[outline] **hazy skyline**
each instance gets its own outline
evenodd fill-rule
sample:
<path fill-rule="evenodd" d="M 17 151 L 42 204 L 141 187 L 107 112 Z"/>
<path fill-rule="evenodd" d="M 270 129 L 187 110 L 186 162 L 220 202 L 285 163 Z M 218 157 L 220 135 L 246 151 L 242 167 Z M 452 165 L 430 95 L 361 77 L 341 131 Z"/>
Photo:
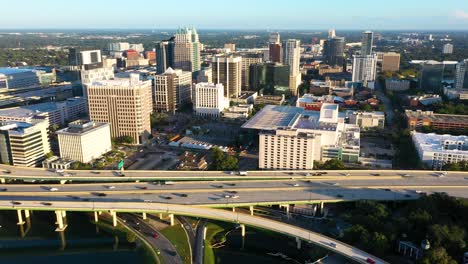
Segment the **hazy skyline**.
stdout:
<path fill-rule="evenodd" d="M 229 5 L 224 1 L 206 0 L 194 1 L 186 0 L 172 1 L 142 0 L 133 2 L 114 0 L 81 0 L 72 5 L 69 1 L 49 0 L 38 1 L 32 0 L 10 1 L 3 5 L 0 20 L 0 29 L 75 29 L 95 29 L 118 28 L 122 29 L 143 28 L 155 29 L 170 28 L 187 25 L 192 25 L 202 29 L 325 29 L 329 28 L 346 29 L 402 29 L 441 30 L 445 29 L 462 30 L 468 29 L 468 0 L 426 0 L 422 1 L 394 0 L 390 4 L 386 1 L 364 0 L 351 1 L 343 0 L 318 1 L 312 0 L 290 0 L 286 1 L 258 0 L 238 0 Z"/>

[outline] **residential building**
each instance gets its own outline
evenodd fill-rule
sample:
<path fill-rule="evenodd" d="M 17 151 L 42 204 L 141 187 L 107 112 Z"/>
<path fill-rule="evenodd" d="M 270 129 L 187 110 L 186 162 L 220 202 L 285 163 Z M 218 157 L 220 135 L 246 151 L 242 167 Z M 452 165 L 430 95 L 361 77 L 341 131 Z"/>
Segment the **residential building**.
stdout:
<path fill-rule="evenodd" d="M 196 29 L 192 27 L 193 28 L 182 28 L 178 30 L 175 35 L 174 42 L 174 55 L 173 66 L 175 69 L 179 69 L 190 72 L 195 72 L 201 69 L 201 59 L 200 55 L 201 49 L 201 44 Z"/>
<path fill-rule="evenodd" d="M 225 44 L 224 45 L 224 49 L 228 50 L 230 52 L 235 52 L 236 50 L 236 45 L 233 43 L 227 43 Z"/>
<path fill-rule="evenodd" d="M 362 42 L 361 51 L 361 55 L 367 56 L 368 55 L 372 55 L 373 43 L 373 32 L 369 31 L 366 31 L 362 33 L 362 39 L 361 44 Z"/>
<path fill-rule="evenodd" d="M 444 90 L 444 95 L 449 99 L 447 100 L 452 100 L 456 99 L 461 100 L 468 100 L 468 89 L 454 89 L 445 87 Z"/>
<path fill-rule="evenodd" d="M 409 89 L 410 87 L 410 81 L 408 80 L 403 79 L 387 78 L 385 81 L 385 87 L 387 91 L 405 91 Z"/>
<path fill-rule="evenodd" d="M 223 118 L 227 119 L 246 120 L 253 109 L 253 105 L 251 104 L 240 104 L 227 108 L 222 114 Z"/>
<path fill-rule="evenodd" d="M 90 120 L 100 123 L 110 123 L 111 132 L 112 138 L 117 138 L 125 136 L 129 136 L 133 138 L 135 144 L 140 144 L 146 141 L 151 131 L 150 120 L 150 115 L 152 111 L 152 85 L 150 80 L 141 82 L 138 74 L 131 74 L 129 78 L 124 78 L 111 80 L 97 81 L 85 85 L 87 90 Z"/>
<path fill-rule="evenodd" d="M 224 88 L 223 84 L 203 83 L 199 83 L 195 85 L 194 93 L 194 97 L 193 107 L 196 114 L 205 117 L 211 117 L 218 118 L 221 116 L 221 112 L 226 108 L 229 107 L 229 101 L 224 95 Z"/>
<path fill-rule="evenodd" d="M 277 32 L 273 33 L 270 33 L 269 44 L 269 61 L 273 63 L 282 63 L 283 56 L 282 53 L 282 47 L 281 43 L 280 34 Z"/>
<path fill-rule="evenodd" d="M 283 42 L 283 62 L 285 65 L 289 65 L 290 69 L 289 84 L 289 88 L 293 96 L 297 94 L 297 89 L 301 82 L 300 63 L 300 55 L 301 57 L 300 48 L 300 40 L 290 39 Z"/>
<path fill-rule="evenodd" d="M 99 123 L 91 121 L 78 120 L 69 124 L 67 128 L 57 131 L 60 153 L 60 157 L 63 159 L 68 159 L 78 161 L 84 163 L 88 163 L 95 159 L 112 150 L 110 125 L 107 123 Z"/>
<path fill-rule="evenodd" d="M 456 70 L 455 85 L 455 89 L 468 89 L 468 59 L 466 59 L 462 61 L 458 63 L 457 62 Z"/>
<path fill-rule="evenodd" d="M 30 69 L 14 68 L 0 68 L 0 91 L 4 89 L 18 89 L 36 87 L 40 86 L 40 82 L 39 77 L 35 70 Z"/>
<path fill-rule="evenodd" d="M 290 66 L 276 63 L 258 63 L 250 66 L 250 72 L 249 76 L 250 82 L 250 90 L 259 91 L 262 89 L 264 94 L 290 94 L 290 71 Z"/>
<path fill-rule="evenodd" d="M 39 165 L 44 160 L 46 155 L 51 151 L 48 136 L 48 122 L 45 120 L 35 120 L 31 122 L 26 122 L 6 121 L 0 122 L 0 163 L 17 166 L 32 167 Z"/>
<path fill-rule="evenodd" d="M 189 152 L 184 152 L 179 158 L 179 163 L 177 167 L 178 170 L 205 170 L 208 168 L 208 164 L 206 161 L 206 157 L 205 155 Z"/>
<path fill-rule="evenodd" d="M 173 113 L 178 110 L 183 106 L 191 102 L 192 97 L 191 93 L 192 81 L 192 73 L 187 71 L 183 71 L 179 69 L 175 70 L 169 67 L 164 74 L 158 75 L 154 77 L 154 107 L 156 111 L 167 112 L 171 112 Z"/>
<path fill-rule="evenodd" d="M 207 67 L 209 68 L 204 68 L 198 72 L 196 80 L 197 83 L 213 83 L 213 71 L 211 67 Z"/>
<path fill-rule="evenodd" d="M 452 130 L 457 131 L 464 132 L 468 131 L 468 115 L 457 115 L 441 114 L 437 114 L 431 111 L 416 111 L 406 110 L 405 115 L 407 122 L 408 128 L 413 129 L 411 130 L 418 129 L 424 127 L 431 127 L 435 129 L 444 130 Z"/>
<path fill-rule="evenodd" d="M 164 73 L 168 68 L 173 67 L 174 59 L 174 38 L 169 39 L 171 40 L 157 42 L 156 45 L 155 52 L 156 50 L 156 63 L 157 73 L 160 74 Z"/>
<path fill-rule="evenodd" d="M 443 62 L 431 61 L 425 61 L 421 63 L 420 78 L 419 76 L 420 82 L 420 89 L 421 89 L 427 92 L 437 92 L 441 90 L 444 73 L 445 64 Z"/>
<path fill-rule="evenodd" d="M 340 66 L 320 65 L 318 71 L 319 69 L 319 75 L 323 75 L 329 73 L 338 73 L 343 72 L 343 67 Z"/>
<path fill-rule="evenodd" d="M 32 122 L 36 119 L 46 119 L 49 127 L 53 125 L 65 125 L 67 122 L 76 120 L 88 114 L 88 108 L 87 99 L 80 97 L 76 97 L 74 98 L 70 98 L 64 101 L 58 102 L 50 102 L 17 107 L 0 109 L 0 121 Z"/>
<path fill-rule="evenodd" d="M 442 53 L 445 54 L 452 54 L 453 52 L 454 46 L 452 44 L 448 43 L 444 45 L 443 46 Z"/>
<path fill-rule="evenodd" d="M 376 77 L 377 57 L 377 55 L 373 54 L 375 55 L 354 56 L 353 63 L 353 68 L 352 81 L 355 82 L 363 82 L 365 83 L 375 81 Z"/>
<path fill-rule="evenodd" d="M 345 39 L 342 37 L 333 37 L 335 38 L 330 38 L 324 41 L 324 47 L 323 52 L 324 62 L 329 65 L 336 66 L 336 65 L 341 66 L 344 64 L 345 58 L 344 60 L 344 55 Z"/>
<path fill-rule="evenodd" d="M 241 53 L 242 61 L 242 87 L 242 91 L 245 91 L 250 89 L 249 85 L 250 83 L 250 66 L 257 63 L 262 63 L 263 61 L 263 54 L 259 53 Z"/>
<path fill-rule="evenodd" d="M 212 66 L 213 76 L 213 82 L 216 84 L 223 84 L 225 91 L 225 97 L 230 98 L 237 98 L 241 94 L 242 80 L 242 57 L 238 56 L 230 55 L 225 55 L 223 56 L 217 56 L 213 58 Z"/>
<path fill-rule="evenodd" d="M 81 69 L 83 68 L 88 70 L 89 69 L 98 68 L 102 67 L 102 58 L 101 51 L 99 50 L 88 50 L 77 48 L 70 48 L 69 51 L 68 57 L 69 65 L 72 66 L 79 68 L 77 69 Z"/>
<path fill-rule="evenodd" d="M 255 98 L 254 103 L 256 105 L 282 105 L 285 101 L 285 96 L 284 94 L 280 95 L 265 95 L 261 94 Z"/>
<path fill-rule="evenodd" d="M 420 133 L 413 131 L 411 134 L 416 150 L 421 161 L 433 169 L 441 169 L 444 165 L 464 161 L 468 161 L 468 136 L 439 135 L 434 133 L 428 134 Z"/>
<path fill-rule="evenodd" d="M 87 84 L 91 83 L 95 81 L 105 80 L 109 80 L 114 78 L 114 68 L 112 67 L 103 67 L 99 68 L 95 68 L 87 70 L 81 70 L 81 83 L 83 84 Z M 83 95 L 86 96 L 85 92 L 84 90 Z"/>
<path fill-rule="evenodd" d="M 384 72 L 386 71 L 391 72 L 395 72 L 399 71 L 400 67 L 400 55 L 399 53 L 391 52 L 377 52 L 377 66 L 378 72 Z"/>
<path fill-rule="evenodd" d="M 382 112 L 369 112 L 355 111 L 350 110 L 346 111 L 346 116 L 349 121 L 350 124 L 353 124 L 358 126 L 362 129 L 376 128 L 380 129 L 384 129 L 385 123 L 385 114 Z"/>
<path fill-rule="evenodd" d="M 338 105 L 334 104 L 324 104 L 320 111 L 307 111 L 299 107 L 267 105 L 251 119 L 245 123 L 242 127 L 248 129 L 259 130 L 259 169 L 295 169 L 300 170 L 309 169 L 313 169 L 314 161 L 325 161 L 331 159 L 337 159 L 353 163 L 358 162 L 360 147 L 360 130 L 358 126 L 345 123 L 345 115 L 338 113 Z"/>

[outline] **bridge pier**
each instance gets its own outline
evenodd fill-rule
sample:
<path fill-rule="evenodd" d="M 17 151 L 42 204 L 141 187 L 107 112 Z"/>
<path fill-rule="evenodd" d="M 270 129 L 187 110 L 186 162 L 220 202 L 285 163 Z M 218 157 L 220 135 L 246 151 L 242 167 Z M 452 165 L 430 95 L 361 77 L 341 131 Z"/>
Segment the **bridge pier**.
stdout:
<path fill-rule="evenodd" d="M 23 221 L 22 212 L 22 210 L 18 209 L 17 211 L 18 221 L 17 225 L 24 225 L 25 223 L 25 221 Z"/>
<path fill-rule="evenodd" d="M 62 211 L 62 217 L 64 217 L 65 219 L 66 215 L 66 211 Z"/>
<path fill-rule="evenodd" d="M 234 207 L 232 207 L 232 212 L 236 212 L 236 208 Z"/>
<path fill-rule="evenodd" d="M 94 211 L 94 219 L 95 223 L 98 223 L 99 220 L 98 213 L 97 211 Z"/>
<path fill-rule="evenodd" d="M 203 230 L 203 240 L 206 240 L 207 229 L 206 225 Z"/>
<path fill-rule="evenodd" d="M 67 226 L 64 224 L 63 217 L 64 219 L 63 214 L 64 211 L 57 210 L 56 212 L 55 210 L 56 218 L 56 222 L 58 226 L 55 231 L 59 232 L 63 232 L 66 228 Z"/>
<path fill-rule="evenodd" d="M 289 204 L 283 205 L 285 204 L 281 205 L 280 204 L 280 208 L 285 208 L 287 214 L 289 214 L 289 210 L 290 208 Z"/>
<path fill-rule="evenodd" d="M 1 184 L 5 184 L 6 182 L 7 181 L 3 178 L 0 178 L 0 182 Z"/>
<path fill-rule="evenodd" d="M 23 211 L 25 212 L 25 218 L 30 218 L 30 211 L 28 210 Z"/>
<path fill-rule="evenodd" d="M 68 181 L 66 180 L 60 180 L 60 184 L 62 184 L 62 185 L 66 183 Z"/>
<path fill-rule="evenodd" d="M 143 212 L 142 215 L 143 220 L 147 220 L 147 213 L 145 212 Z"/>
<path fill-rule="evenodd" d="M 170 226 L 174 226 L 174 214 L 169 214 L 170 222 Z"/>
<path fill-rule="evenodd" d="M 241 230 L 241 234 L 244 239 L 245 236 L 245 225 L 243 224 L 240 225 Z"/>
<path fill-rule="evenodd" d="M 116 227 L 117 225 L 117 213 L 114 211 L 110 211 L 110 213 L 112 217 L 113 223 L 113 227 Z"/>
<path fill-rule="evenodd" d="M 159 219 L 162 220 L 163 218 L 163 214 L 161 213 L 159 213 Z"/>
<path fill-rule="evenodd" d="M 301 248 L 301 241 L 299 237 L 296 237 L 296 239 L 297 249 L 300 250 Z"/>
<path fill-rule="evenodd" d="M 250 211 L 250 215 L 253 216 L 254 214 L 254 207 L 252 206 L 249 207 Z"/>
<path fill-rule="evenodd" d="M 320 202 L 318 208 L 318 213 L 321 214 L 323 213 L 324 202 Z"/>

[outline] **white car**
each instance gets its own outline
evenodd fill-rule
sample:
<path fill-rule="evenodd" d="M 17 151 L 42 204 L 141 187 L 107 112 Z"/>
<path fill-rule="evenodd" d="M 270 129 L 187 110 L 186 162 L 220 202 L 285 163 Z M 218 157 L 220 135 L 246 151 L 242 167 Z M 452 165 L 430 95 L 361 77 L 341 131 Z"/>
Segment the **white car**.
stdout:
<path fill-rule="evenodd" d="M 115 186 L 107 186 L 108 189 L 115 189 Z"/>
<path fill-rule="evenodd" d="M 49 191 L 54 192 L 58 191 L 60 189 L 53 187 L 49 189 Z"/>
<path fill-rule="evenodd" d="M 62 169 L 56 169 L 55 172 L 58 173 L 62 173 L 65 171 Z"/>
<path fill-rule="evenodd" d="M 234 195 L 230 197 L 233 199 L 236 199 L 240 197 L 238 195 Z"/>
<path fill-rule="evenodd" d="M 292 185 L 294 186 L 292 187 L 297 187 L 301 186 L 297 183 Z"/>

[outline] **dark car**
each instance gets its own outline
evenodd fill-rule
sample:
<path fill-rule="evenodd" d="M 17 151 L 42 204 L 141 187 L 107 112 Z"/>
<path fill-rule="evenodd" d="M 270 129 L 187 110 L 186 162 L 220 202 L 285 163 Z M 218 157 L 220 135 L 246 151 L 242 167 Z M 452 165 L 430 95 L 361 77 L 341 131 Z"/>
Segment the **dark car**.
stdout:
<path fill-rule="evenodd" d="M 96 195 L 100 197 L 104 197 L 108 195 L 105 193 L 96 193 Z"/>
<path fill-rule="evenodd" d="M 41 202 L 41 204 L 46 206 L 50 206 L 53 204 L 49 202 Z"/>
<path fill-rule="evenodd" d="M 182 193 L 184 194 L 180 194 L 181 197 L 188 197 L 188 194 Z"/>
<path fill-rule="evenodd" d="M 4 192 L 8 190 L 7 188 L 0 188 L 0 192 Z"/>
<path fill-rule="evenodd" d="M 152 236 L 152 237 L 156 239 L 157 237 L 158 239 L 158 234 L 157 233 L 153 233 Z"/>
<path fill-rule="evenodd" d="M 5 170 L 4 173 L 7 174 L 11 174 L 11 171 L 9 170 Z"/>
<path fill-rule="evenodd" d="M 21 202 L 15 201 L 10 202 L 14 205 L 21 205 Z"/>
<path fill-rule="evenodd" d="M 148 189 L 148 187 L 144 186 L 140 186 L 136 188 L 138 188 L 144 190 Z"/>
<path fill-rule="evenodd" d="M 336 196 L 339 198 L 343 198 L 343 195 L 339 194 Z"/>

